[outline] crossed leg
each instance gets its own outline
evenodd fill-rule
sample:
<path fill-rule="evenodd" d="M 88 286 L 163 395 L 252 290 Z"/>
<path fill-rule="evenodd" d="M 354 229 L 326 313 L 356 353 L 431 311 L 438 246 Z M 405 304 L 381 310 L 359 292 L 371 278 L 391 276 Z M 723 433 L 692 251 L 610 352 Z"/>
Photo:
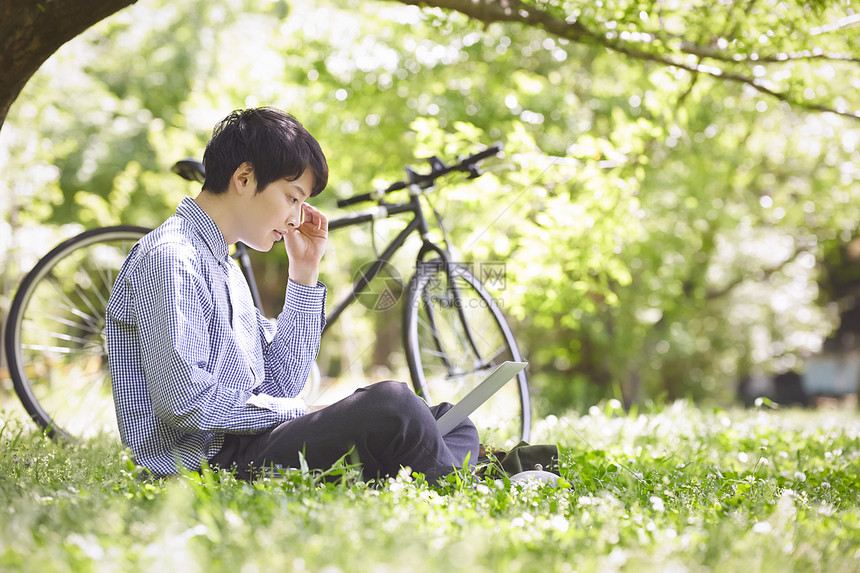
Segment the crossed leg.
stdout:
<path fill-rule="evenodd" d="M 479 442 L 476 427 L 468 419 L 443 437 L 437 429 L 436 420 L 452 406 L 446 403 L 429 407 L 403 382 L 386 381 L 359 389 L 350 396 L 323 409 L 283 423 L 258 435 L 227 435 L 222 449 L 210 461 L 212 466 L 235 467 L 240 478 L 248 479 L 251 469 L 270 466 L 299 467 L 299 452 L 303 453 L 309 468 L 328 469 L 338 460 L 353 449 L 362 465 L 364 479 L 396 474 L 404 465 L 424 474 L 431 482 L 463 465 L 467 455 L 473 465 L 478 456 Z"/>

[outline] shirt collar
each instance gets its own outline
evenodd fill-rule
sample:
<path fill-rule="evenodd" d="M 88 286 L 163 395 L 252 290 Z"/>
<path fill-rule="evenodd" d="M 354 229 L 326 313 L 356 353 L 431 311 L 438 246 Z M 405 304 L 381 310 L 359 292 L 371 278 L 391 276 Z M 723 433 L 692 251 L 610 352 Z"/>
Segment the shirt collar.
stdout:
<path fill-rule="evenodd" d="M 228 254 L 228 247 L 225 238 L 220 230 L 208 214 L 190 197 L 184 197 L 177 208 L 176 214 L 190 223 L 197 233 L 204 241 L 209 249 L 217 260 L 223 260 L 227 258 Z"/>

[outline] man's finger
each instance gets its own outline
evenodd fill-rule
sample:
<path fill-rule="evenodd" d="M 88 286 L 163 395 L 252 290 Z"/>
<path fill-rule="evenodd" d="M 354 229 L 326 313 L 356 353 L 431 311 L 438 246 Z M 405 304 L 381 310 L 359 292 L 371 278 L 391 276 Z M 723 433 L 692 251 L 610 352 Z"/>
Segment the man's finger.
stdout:
<path fill-rule="evenodd" d="M 309 223 L 318 229 L 325 231 L 328 231 L 328 219 L 320 210 L 308 204 L 303 204 L 303 215 L 304 221 Z"/>
<path fill-rule="evenodd" d="M 327 232 L 328 230 L 328 219 L 326 215 L 322 211 L 315 209 L 317 214 L 319 218 L 319 228 Z"/>

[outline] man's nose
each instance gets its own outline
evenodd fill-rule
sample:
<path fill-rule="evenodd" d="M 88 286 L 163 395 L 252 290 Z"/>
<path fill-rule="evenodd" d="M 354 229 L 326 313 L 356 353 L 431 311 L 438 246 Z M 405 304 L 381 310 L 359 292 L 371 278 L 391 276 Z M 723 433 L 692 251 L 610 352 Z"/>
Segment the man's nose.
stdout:
<path fill-rule="evenodd" d="M 290 227 L 295 228 L 299 226 L 300 224 L 300 219 L 299 215 L 290 215 L 287 219 L 287 226 Z"/>

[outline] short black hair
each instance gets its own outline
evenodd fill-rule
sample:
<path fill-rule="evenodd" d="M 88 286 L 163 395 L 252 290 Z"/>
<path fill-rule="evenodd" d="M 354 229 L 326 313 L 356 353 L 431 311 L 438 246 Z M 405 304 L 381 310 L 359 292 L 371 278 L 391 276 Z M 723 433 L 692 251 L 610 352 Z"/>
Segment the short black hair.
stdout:
<path fill-rule="evenodd" d="M 205 178 L 202 189 L 216 194 L 227 192 L 230 179 L 240 165 L 247 161 L 253 166 L 259 193 L 274 181 L 282 179 L 292 181 L 301 177 L 307 168 L 311 170 L 315 180 L 310 195 L 314 197 L 324 190 L 328 182 L 328 168 L 326 159 L 318 142 L 292 115 L 273 108 L 264 107 L 236 110 L 217 124 L 204 153 Z"/>

